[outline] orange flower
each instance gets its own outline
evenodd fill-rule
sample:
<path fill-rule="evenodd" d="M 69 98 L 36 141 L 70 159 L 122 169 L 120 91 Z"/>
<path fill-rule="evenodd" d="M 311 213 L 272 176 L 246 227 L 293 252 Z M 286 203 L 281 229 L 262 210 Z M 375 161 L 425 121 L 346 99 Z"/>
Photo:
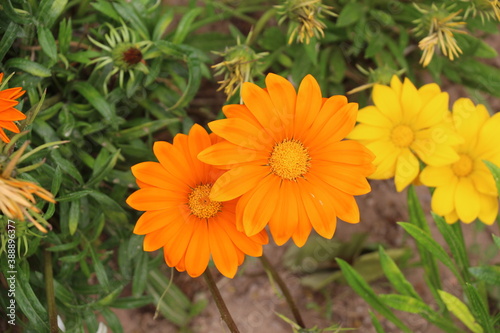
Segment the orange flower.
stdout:
<path fill-rule="evenodd" d="M 18 103 L 15 99 L 20 97 L 26 92 L 20 87 L 16 87 L 0 91 L 0 139 L 6 143 L 10 142 L 9 137 L 5 133 L 3 129 L 6 129 L 12 132 L 16 133 L 20 132 L 18 127 L 14 123 L 14 121 L 22 120 L 26 118 L 24 114 L 14 108 Z M 0 84 L 3 79 L 3 73 L 0 73 Z"/>
<path fill-rule="evenodd" d="M 216 266 L 223 275 L 232 278 L 236 273 L 237 267 L 243 263 L 244 255 L 258 256 L 262 255 L 262 244 L 269 242 L 266 232 L 257 233 L 254 237 L 249 237 L 236 230 L 235 221 L 236 201 L 218 202 L 209 199 L 209 194 L 214 183 L 224 171 L 200 162 L 196 157 L 198 153 L 219 140 L 215 135 L 209 135 L 200 125 L 194 125 L 188 135 L 180 134 L 176 135 L 172 144 L 165 142 L 156 142 L 153 147 L 154 153 L 160 162 L 144 162 L 131 167 L 140 189 L 128 197 L 127 202 L 132 208 L 146 212 L 137 221 L 134 233 L 144 235 L 144 251 L 154 251 L 163 247 L 165 260 L 168 265 L 180 271 L 186 271 L 192 277 L 197 277 L 205 271 L 211 255 Z"/>
<path fill-rule="evenodd" d="M 266 78 L 267 90 L 246 82 L 242 88 L 242 98 L 245 105 L 227 105 L 222 109 L 228 119 L 214 121 L 209 124 L 212 131 L 228 141 L 220 142 L 203 151 L 198 157 L 204 162 L 230 169 L 215 182 L 209 199 L 220 201 L 227 201 L 241 196 L 236 209 L 237 227 L 250 236 L 257 234 L 268 224 L 275 241 L 280 246 L 292 237 L 297 246 L 303 246 L 313 227 L 322 237 L 331 238 L 336 230 L 336 217 L 350 223 L 359 223 L 359 211 L 353 195 L 360 195 L 371 191 L 366 179 L 374 170 L 372 163 L 374 155 L 358 142 L 341 140 L 354 128 L 358 109 L 356 103 L 348 103 L 346 97 L 338 95 L 327 99 L 322 97 L 319 85 L 311 75 L 305 76 L 297 92 L 289 81 L 275 74 L 269 74 Z"/>

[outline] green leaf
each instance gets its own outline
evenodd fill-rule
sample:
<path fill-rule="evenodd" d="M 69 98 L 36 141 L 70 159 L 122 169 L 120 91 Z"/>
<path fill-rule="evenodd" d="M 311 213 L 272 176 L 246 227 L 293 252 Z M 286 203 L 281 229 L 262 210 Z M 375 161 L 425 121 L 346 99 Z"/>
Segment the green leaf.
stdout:
<path fill-rule="evenodd" d="M 139 33 L 140 37 L 146 40 L 150 40 L 149 32 L 147 27 L 133 7 L 132 4 L 124 2 L 113 2 L 112 4 L 114 8 L 120 15 L 122 17 L 126 20 L 131 23 L 132 27 Z"/>
<path fill-rule="evenodd" d="M 72 22 L 71 18 L 66 19 L 65 17 L 60 23 L 58 36 L 59 46 L 60 52 L 63 54 L 67 54 L 69 51 L 71 41 L 73 32 L 72 31 Z"/>
<path fill-rule="evenodd" d="M 373 326 L 374 326 L 376 333 L 385 333 L 385 332 L 380 322 L 377 318 L 375 314 L 371 311 L 369 311 L 369 313 L 371 320 Z"/>
<path fill-rule="evenodd" d="M 416 314 L 429 312 L 433 311 L 428 305 L 421 300 L 414 298 L 410 296 L 394 294 L 388 294 L 384 295 L 379 295 L 380 299 L 386 304 L 391 307 L 397 310 Z"/>
<path fill-rule="evenodd" d="M 142 137 L 146 135 L 149 135 L 169 125 L 180 122 L 178 118 L 166 118 L 164 119 L 154 120 L 129 128 L 120 131 L 115 135 L 120 139 L 128 141 Z"/>
<path fill-rule="evenodd" d="M 16 38 L 18 38 L 20 33 L 22 32 L 22 28 L 17 24 L 13 22 L 10 22 L 2 37 L 0 41 L 0 61 L 1 63 L 6 54 L 10 49 Z"/>
<path fill-rule="evenodd" d="M 402 226 L 417 242 L 421 247 L 427 251 L 433 256 L 439 260 L 453 272 L 460 280 L 462 279 L 451 259 L 444 249 L 428 234 L 418 227 L 414 225 L 409 223 L 399 222 L 398 224 Z"/>
<path fill-rule="evenodd" d="M 92 259 L 94 270 L 96 274 L 96 276 L 100 284 L 105 290 L 109 292 L 111 290 L 111 286 L 105 269 L 102 261 L 94 250 L 93 246 L 89 244 L 88 246 L 89 248 L 90 255 Z"/>
<path fill-rule="evenodd" d="M 444 291 L 440 290 L 438 291 L 448 310 L 452 313 L 464 324 L 474 333 L 483 333 L 483 330 L 479 324 L 478 324 L 468 308 L 461 300 L 454 296 Z"/>
<path fill-rule="evenodd" d="M 69 0 L 42 0 L 38 9 L 38 14 L 37 16 L 38 20 L 42 22 L 46 28 L 51 28 L 60 14 L 63 12 Z"/>
<path fill-rule="evenodd" d="M 381 265 L 385 275 L 391 283 L 394 288 L 400 293 L 407 296 L 410 296 L 421 301 L 420 297 L 413 287 L 411 283 L 410 284 L 392 258 L 386 253 L 384 249 L 380 245 L 379 249 L 379 253 Z"/>
<path fill-rule="evenodd" d="M 99 0 L 96 2 L 91 3 L 91 6 L 98 11 L 103 14 L 113 19 L 118 22 L 120 22 L 120 16 L 113 6 L 112 3 L 106 0 Z"/>
<path fill-rule="evenodd" d="M 495 333 L 495 331 L 493 319 L 488 312 L 487 305 L 481 298 L 477 289 L 470 283 L 465 283 L 465 292 L 467 296 L 471 310 L 474 316 L 481 325 L 481 326 L 485 331 L 487 333 Z"/>
<path fill-rule="evenodd" d="M 147 278 L 148 274 L 147 265 L 149 261 L 146 253 L 140 249 L 140 255 L 137 257 L 133 275 L 132 286 L 132 294 L 135 296 L 141 296 L 146 288 Z"/>
<path fill-rule="evenodd" d="M 152 36 L 152 40 L 155 41 L 156 40 L 160 40 L 170 24 L 173 20 L 174 16 L 174 12 L 170 9 L 164 14 L 160 15 L 160 16 L 153 30 Z"/>
<path fill-rule="evenodd" d="M 81 94 L 104 118 L 112 127 L 116 129 L 118 127 L 114 105 L 107 102 L 105 98 L 88 82 L 76 82 L 73 86 L 75 90 Z"/>
<path fill-rule="evenodd" d="M 191 29 L 191 25 L 198 15 L 199 15 L 204 11 L 203 7 L 194 7 L 187 13 L 183 15 L 175 31 L 172 41 L 175 44 L 180 44 L 184 41 Z"/>
<path fill-rule="evenodd" d="M 355 292 L 359 295 L 371 306 L 386 318 L 392 322 L 401 330 L 405 332 L 412 332 L 399 318 L 397 318 L 394 314 L 381 299 L 381 298 L 377 296 L 373 290 L 366 282 L 348 263 L 341 259 L 337 258 L 336 260 L 340 267 L 349 285 L 353 288 Z"/>
<path fill-rule="evenodd" d="M 363 15 L 363 12 L 360 4 L 358 3 L 352 2 L 348 2 L 342 9 L 339 15 L 336 23 L 336 27 L 345 27 L 351 25 L 360 20 Z"/>
<path fill-rule="evenodd" d="M 88 195 L 94 191 L 91 190 L 81 190 L 83 191 L 78 191 L 72 192 L 66 195 L 56 198 L 56 201 L 59 202 L 71 201 L 76 200 Z"/>
<path fill-rule="evenodd" d="M 38 39 L 41 47 L 43 51 L 47 56 L 53 60 L 57 60 L 57 48 L 55 40 L 50 29 L 43 27 L 44 26 L 39 26 L 37 30 L 38 34 Z"/>
<path fill-rule="evenodd" d="M 490 171 L 493 177 L 494 178 L 498 193 L 500 196 L 500 167 L 489 161 L 484 160 L 483 162 L 484 162 Z"/>
<path fill-rule="evenodd" d="M 469 272 L 478 279 L 492 285 L 500 285 L 500 266 L 488 265 L 490 266 L 483 266 L 471 267 L 469 268 Z"/>
<path fill-rule="evenodd" d="M 104 308 L 104 309 L 100 311 L 100 313 L 104 318 L 106 321 L 107 325 L 112 332 L 115 333 L 123 333 L 123 328 L 118 318 L 115 313 L 108 308 Z"/>
<path fill-rule="evenodd" d="M 86 184 L 87 187 L 91 187 L 99 182 L 105 178 L 114 167 L 120 155 L 120 149 L 110 155 L 103 163 L 97 163 L 102 152 L 107 152 L 107 150 L 102 149 L 98 156 L 96 159 L 96 165 L 94 165 L 92 176 Z"/>
<path fill-rule="evenodd" d="M 71 202 L 68 219 L 68 227 L 70 235 L 73 236 L 75 233 L 78 227 L 78 223 L 80 218 L 80 200 L 76 200 Z"/>
<path fill-rule="evenodd" d="M 5 67 L 10 68 L 16 68 L 37 77 L 51 77 L 51 70 L 42 65 L 32 61 L 26 59 L 20 58 L 11 58 L 5 63 Z"/>
<path fill-rule="evenodd" d="M 0 0 L 0 5 L 5 17 L 8 17 L 9 20 L 13 22 L 10 23 L 17 23 L 21 25 L 29 24 L 32 19 L 30 13 L 24 10 L 18 8 L 14 8 L 12 5 L 11 0 L 2 0 L 1 2 Z"/>
<path fill-rule="evenodd" d="M 500 237 L 493 234 L 492 233 L 493 240 L 497 247 L 500 249 Z"/>
<path fill-rule="evenodd" d="M 62 157 L 59 151 L 57 150 L 52 150 L 51 152 L 51 156 L 54 162 L 67 174 L 77 180 L 80 184 L 84 183 L 83 179 L 80 173 L 73 163 L 72 163 L 68 160 Z"/>

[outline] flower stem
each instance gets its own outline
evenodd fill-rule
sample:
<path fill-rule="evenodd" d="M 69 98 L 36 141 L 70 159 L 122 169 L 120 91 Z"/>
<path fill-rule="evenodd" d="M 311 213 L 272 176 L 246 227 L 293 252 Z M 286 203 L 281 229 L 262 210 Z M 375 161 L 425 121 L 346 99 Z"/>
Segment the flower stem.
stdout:
<path fill-rule="evenodd" d="M 265 269 L 269 272 L 280 288 L 285 298 L 287 303 L 291 310 L 296 322 L 300 327 L 304 328 L 306 327 L 297 306 L 294 301 L 288 288 L 283 280 L 277 271 L 269 261 L 264 254 L 260 257 L 259 257 Z"/>
<path fill-rule="evenodd" d="M 222 318 L 227 325 L 231 333 L 238 333 L 240 332 L 233 319 L 222 297 L 213 277 L 208 267 L 203 274 L 204 278 L 215 301 L 220 313 Z"/>
<path fill-rule="evenodd" d="M 50 333 L 58 333 L 59 331 L 57 321 L 57 312 L 56 308 L 54 286 L 53 273 L 51 252 L 45 248 L 43 252 L 44 254 L 44 276 L 48 310 Z"/>

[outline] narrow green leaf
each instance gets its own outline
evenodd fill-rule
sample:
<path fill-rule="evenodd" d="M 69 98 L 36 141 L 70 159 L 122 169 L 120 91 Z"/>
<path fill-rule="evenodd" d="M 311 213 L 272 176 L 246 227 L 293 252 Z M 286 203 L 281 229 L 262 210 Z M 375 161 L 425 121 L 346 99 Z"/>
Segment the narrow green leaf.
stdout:
<path fill-rule="evenodd" d="M 73 201 L 74 200 L 79 199 L 92 193 L 92 190 L 81 190 L 83 191 L 78 191 L 72 192 L 66 195 L 56 198 L 56 201 L 59 202 Z"/>
<path fill-rule="evenodd" d="M 114 302 L 116 298 L 120 295 L 123 289 L 123 286 L 120 286 L 116 288 L 104 297 L 97 301 L 96 304 L 103 306 L 107 306 L 113 302 Z"/>
<path fill-rule="evenodd" d="M 491 265 L 487 266 L 470 267 L 468 271 L 478 279 L 492 285 L 500 285 L 500 266 L 496 266 Z"/>
<path fill-rule="evenodd" d="M 103 180 L 114 167 L 117 161 L 120 154 L 120 150 L 115 151 L 117 152 L 111 154 L 104 163 L 94 166 L 92 177 L 88 181 L 86 184 L 87 187 L 91 187 Z M 108 151 L 103 149 L 102 151 Z"/>
<path fill-rule="evenodd" d="M 417 242 L 421 247 L 425 249 L 436 258 L 442 262 L 446 266 L 461 280 L 461 277 L 451 259 L 444 249 L 428 234 L 418 227 L 414 225 L 409 223 L 399 222 L 398 224 L 402 226 Z"/>
<path fill-rule="evenodd" d="M 103 263 L 94 250 L 93 245 L 92 247 L 89 243 L 89 249 L 90 255 L 92 259 L 94 270 L 96 274 L 96 276 L 100 284 L 105 290 L 109 292 L 111 290 L 111 286 L 109 282 L 108 276 L 104 267 Z"/>
<path fill-rule="evenodd" d="M 32 18 L 29 12 L 26 11 L 18 8 L 14 8 L 12 5 L 11 0 L 2 0 L 1 2 L 0 0 L 0 5 L 1 7 L 5 17 L 9 17 L 7 18 L 14 23 L 17 23 L 21 25 L 29 24 Z"/>
<path fill-rule="evenodd" d="M 479 324 L 478 324 L 468 308 L 462 301 L 453 295 L 441 290 L 438 291 L 438 292 L 446 305 L 447 309 L 452 313 L 464 324 L 474 333 L 483 333 L 483 330 Z"/>
<path fill-rule="evenodd" d="M 0 61 L 1 63 L 6 54 L 10 49 L 15 40 L 19 35 L 22 31 L 22 28 L 17 24 L 13 22 L 10 22 L 2 37 L 0 41 Z"/>
<path fill-rule="evenodd" d="M 380 322 L 376 316 L 372 311 L 369 311 L 369 313 L 371 320 L 373 326 L 374 326 L 376 333 L 385 333 L 385 331 L 382 326 Z"/>
<path fill-rule="evenodd" d="M 149 32 L 147 27 L 138 14 L 135 10 L 132 4 L 124 2 L 113 2 L 112 4 L 114 8 L 119 14 L 123 18 L 127 21 L 131 23 L 132 27 L 136 30 L 143 39 L 148 40 L 150 39 Z"/>
<path fill-rule="evenodd" d="M 80 200 L 76 200 L 71 202 L 69 213 L 68 223 L 68 227 L 70 235 L 73 236 L 75 233 L 78 227 L 78 223 L 80 218 Z"/>
<path fill-rule="evenodd" d="M 348 283 L 354 290 L 359 295 L 372 307 L 386 318 L 392 322 L 400 329 L 405 332 L 412 332 L 399 318 L 397 318 L 394 314 L 383 302 L 375 293 L 373 290 L 363 279 L 348 263 L 341 259 L 337 258 L 336 260 L 340 267 Z"/>
<path fill-rule="evenodd" d="M 118 138 L 129 141 L 138 138 L 151 134 L 160 129 L 164 128 L 168 125 L 180 122 L 178 118 L 167 118 L 165 119 L 160 119 L 148 122 L 129 128 L 119 131 L 116 135 Z"/>
<path fill-rule="evenodd" d="M 37 16 L 39 21 L 43 23 L 45 27 L 50 28 L 52 27 L 58 17 L 64 10 L 69 0 L 41 0 L 40 5 L 38 9 L 38 14 Z"/>
<path fill-rule="evenodd" d="M 76 237 L 73 241 L 59 245 L 55 245 L 47 248 L 48 251 L 54 252 L 67 251 L 76 247 L 80 244 L 80 240 L 77 235 Z"/>
<path fill-rule="evenodd" d="M 172 41 L 175 44 L 181 44 L 187 36 L 191 29 L 191 26 L 196 17 L 202 13 L 204 9 L 201 7 L 194 7 L 187 13 L 183 15 L 175 31 Z"/>
<path fill-rule="evenodd" d="M 421 298 L 415 290 L 412 284 L 408 282 L 408 281 L 403 274 L 392 258 L 386 253 L 384 249 L 380 245 L 379 249 L 379 253 L 381 265 L 385 275 L 391 283 L 394 288 L 400 293 L 407 296 L 410 296 L 416 299 L 421 300 Z"/>
<path fill-rule="evenodd" d="M 71 41 L 73 33 L 72 30 L 72 22 L 71 18 L 66 19 L 65 17 L 60 23 L 59 28 L 58 40 L 60 53 L 64 54 L 64 55 L 68 53 L 69 51 Z"/>
<path fill-rule="evenodd" d="M 494 326 L 493 317 L 488 313 L 487 304 L 485 304 L 481 298 L 477 289 L 470 283 L 465 283 L 465 292 L 467 296 L 469 303 L 471 311 L 486 333 L 496 333 Z"/>
<path fill-rule="evenodd" d="M 166 14 L 160 15 L 160 16 L 153 30 L 152 37 L 153 41 L 161 39 L 166 30 L 173 20 L 174 16 L 174 14 L 173 10 L 168 10 Z"/>
<path fill-rule="evenodd" d="M 54 37 L 49 29 L 42 26 L 39 26 L 37 30 L 38 34 L 38 40 L 42 49 L 42 50 L 47 56 L 53 60 L 57 60 L 57 46 Z"/>
<path fill-rule="evenodd" d="M 95 8 L 96 10 L 120 23 L 120 16 L 116 10 L 113 7 L 112 3 L 107 0 L 99 0 L 96 2 L 91 3 L 91 6 Z"/>
<path fill-rule="evenodd" d="M 59 151 L 57 150 L 52 150 L 50 154 L 54 162 L 60 166 L 63 171 L 70 176 L 77 180 L 80 184 L 84 184 L 83 178 L 77 168 L 68 160 L 62 157 Z"/>
<path fill-rule="evenodd" d="M 485 160 L 484 162 L 490 171 L 495 181 L 498 193 L 500 196 L 500 167 L 499 167 L 493 163 Z"/>
<path fill-rule="evenodd" d="M 16 68 L 37 77 L 51 77 L 51 70 L 42 65 L 27 59 L 19 58 L 11 58 L 5 63 L 5 67 L 10 68 Z"/>
<path fill-rule="evenodd" d="M 140 254 L 137 258 L 133 274 L 132 287 L 132 294 L 135 296 L 139 296 L 143 294 L 146 287 L 148 273 L 147 266 L 148 262 L 149 262 L 147 254 L 141 250 Z"/>
<path fill-rule="evenodd" d="M 100 312 L 105 319 L 108 327 L 114 333 L 123 333 L 123 328 L 118 318 L 115 313 L 108 308 L 105 308 Z"/>
<path fill-rule="evenodd" d="M 493 234 L 492 233 L 492 237 L 494 242 L 499 249 L 500 249 L 500 237 Z"/>
<path fill-rule="evenodd" d="M 104 118 L 113 128 L 117 128 L 116 115 L 115 110 L 113 105 L 107 102 L 105 98 L 88 82 L 76 82 L 73 86 L 75 90 L 81 94 Z"/>
<path fill-rule="evenodd" d="M 429 312 L 433 311 L 428 305 L 421 300 L 414 298 L 410 296 L 394 294 L 386 294 L 384 295 L 379 295 L 380 299 L 387 305 L 397 310 L 416 314 Z"/>
<path fill-rule="evenodd" d="M 345 27 L 351 25 L 360 20 L 360 19 L 363 15 L 362 7 L 361 9 L 359 3 L 352 2 L 348 2 L 342 9 L 337 19 L 336 27 Z"/>

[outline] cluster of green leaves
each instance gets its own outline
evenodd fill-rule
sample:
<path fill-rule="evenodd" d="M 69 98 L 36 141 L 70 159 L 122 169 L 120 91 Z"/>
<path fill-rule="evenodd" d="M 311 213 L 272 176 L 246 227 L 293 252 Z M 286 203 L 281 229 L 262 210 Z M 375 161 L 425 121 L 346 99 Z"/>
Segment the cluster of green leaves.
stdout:
<path fill-rule="evenodd" d="M 498 299 L 494 300 L 495 290 L 500 284 L 500 267 L 496 265 L 471 266 L 469 262 L 469 253 L 464 241 L 460 223 L 448 225 L 441 216 L 433 215 L 433 221 L 437 226 L 448 247 L 450 254 L 436 241 L 431 233 L 423 211 L 413 187 L 409 189 L 408 196 L 410 223 L 399 223 L 416 242 L 422 265 L 424 271 L 425 281 L 435 301 L 436 307 L 429 305 L 417 292 L 414 287 L 406 278 L 399 267 L 383 248 L 379 247 L 380 262 L 383 273 L 397 293 L 377 295 L 360 273 L 345 261 L 341 259 L 336 259 L 349 285 L 369 304 L 384 317 L 392 322 L 403 332 L 412 332 L 394 313 L 391 308 L 401 311 L 420 315 L 429 322 L 445 332 L 463 332 L 462 326 L 458 326 L 450 313 L 471 331 L 475 333 L 495 333 L 500 329 L 500 316 Z M 445 291 L 438 265 L 438 261 L 453 273 L 462 290 L 455 290 Z M 373 313 L 371 317 L 374 326 L 379 333 L 384 331 L 377 317 Z M 492 170 L 496 176 L 500 194 L 500 168 L 491 165 Z M 500 238 L 492 234 L 493 241 L 497 248 L 496 252 L 500 251 Z M 461 297 L 455 295 L 460 293 Z"/>
<path fill-rule="evenodd" d="M 198 90 L 203 76 L 211 76 L 206 64 L 209 60 L 208 53 L 186 43 L 186 39 L 193 29 L 193 22 L 201 13 L 195 6 L 174 8 L 166 7 L 158 1 L 127 1 L 7 0 L 1 2 L 0 21 L 0 72 L 17 72 L 8 85 L 23 87 L 27 92 L 27 101 L 19 105 L 29 116 L 19 127 L 29 132 L 16 143 L 30 140 L 30 153 L 21 166 L 41 164 L 37 169 L 24 173 L 20 177 L 37 183 L 55 194 L 57 204 L 40 203 L 45 218 L 54 229 L 45 235 L 35 230 L 28 235 L 19 228 L 18 246 L 24 246 L 17 261 L 17 324 L 26 332 L 45 332 L 51 330 L 56 315 L 60 316 L 68 332 L 96 332 L 101 317 L 114 332 L 124 331 L 112 308 L 135 308 L 159 302 L 159 310 L 169 320 L 180 327 L 187 327 L 190 319 L 203 308 L 203 304 L 190 302 L 174 284 L 162 299 L 169 277 L 159 273 L 157 268 L 164 267 L 162 255 L 154 259 L 142 250 L 142 237 L 132 234 L 133 225 L 139 214 L 126 207 L 125 198 L 136 185 L 129 168 L 135 163 L 154 159 L 151 148 L 154 134 L 161 130 L 164 137 L 168 138 L 179 132 L 188 131 L 193 122 L 187 115 L 186 109 Z M 109 41 L 104 35 L 112 29 L 126 26 L 134 41 L 147 41 L 149 46 L 142 56 L 149 72 L 124 72 L 126 83 L 120 88 L 115 75 L 104 81 L 115 65 L 112 61 L 98 69 L 92 59 L 111 55 L 91 43 L 88 36 L 107 46 Z M 10 300 L 2 292 L 0 303 L 3 313 Z M 49 278 L 54 281 L 54 290 L 48 289 L 43 281 Z M 6 276 L 8 269 L 2 252 L 1 270 Z M 29 106 L 42 106 L 36 118 Z M 181 13 L 182 19 L 174 26 L 174 14 Z M 55 142 L 61 143 L 48 149 L 36 149 Z M 52 270 L 49 277 L 44 269 L 48 267 Z"/>

